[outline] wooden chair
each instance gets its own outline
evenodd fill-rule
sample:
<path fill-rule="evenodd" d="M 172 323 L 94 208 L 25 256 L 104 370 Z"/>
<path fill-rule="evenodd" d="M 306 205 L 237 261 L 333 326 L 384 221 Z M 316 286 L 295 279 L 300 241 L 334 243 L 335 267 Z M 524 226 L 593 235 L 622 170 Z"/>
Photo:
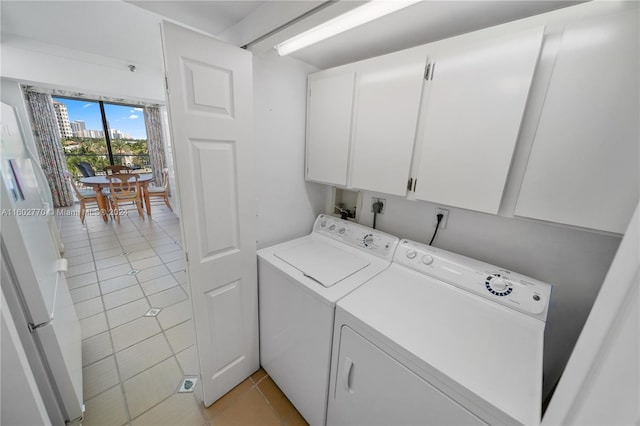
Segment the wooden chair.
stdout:
<path fill-rule="evenodd" d="M 144 220 L 143 203 L 139 179 L 139 175 L 134 173 L 119 173 L 105 176 L 109 181 L 109 189 L 110 191 L 108 196 L 113 217 L 120 223 L 120 203 L 134 203 L 141 218 Z"/>
<path fill-rule="evenodd" d="M 154 198 L 162 198 L 167 207 L 172 211 L 172 208 L 170 204 L 168 199 L 169 193 L 168 187 L 169 183 L 168 168 L 164 168 L 162 171 L 162 186 L 158 187 L 154 187 L 148 186 L 146 190 L 149 196 L 150 202 Z"/>
<path fill-rule="evenodd" d="M 131 172 L 132 169 L 130 167 L 121 165 L 109 165 L 111 166 L 106 166 L 102 169 L 105 171 L 106 175 L 110 175 L 120 173 L 127 173 Z"/>
<path fill-rule="evenodd" d="M 80 204 L 80 216 L 81 222 L 83 225 L 86 213 L 86 207 L 87 203 L 95 203 L 97 208 L 97 195 L 95 191 L 88 189 L 79 189 L 75 183 L 73 175 L 70 172 L 66 171 L 64 172 L 65 177 L 70 183 L 73 189 Z"/>

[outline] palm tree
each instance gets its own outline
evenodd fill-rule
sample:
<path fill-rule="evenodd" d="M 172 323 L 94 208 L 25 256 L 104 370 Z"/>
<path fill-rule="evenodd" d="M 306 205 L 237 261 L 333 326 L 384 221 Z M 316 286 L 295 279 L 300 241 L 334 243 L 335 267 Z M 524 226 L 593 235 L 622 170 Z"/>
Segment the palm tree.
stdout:
<path fill-rule="evenodd" d="M 111 141 L 112 153 L 114 153 L 114 157 L 117 156 L 118 160 L 114 160 L 114 162 L 124 165 L 123 163 L 124 155 L 128 154 L 130 150 L 127 149 L 128 145 L 126 141 L 121 139 L 115 139 Z"/>
<path fill-rule="evenodd" d="M 80 145 L 80 153 L 92 155 L 106 154 L 106 145 L 104 139 L 90 138 L 85 138 Z"/>

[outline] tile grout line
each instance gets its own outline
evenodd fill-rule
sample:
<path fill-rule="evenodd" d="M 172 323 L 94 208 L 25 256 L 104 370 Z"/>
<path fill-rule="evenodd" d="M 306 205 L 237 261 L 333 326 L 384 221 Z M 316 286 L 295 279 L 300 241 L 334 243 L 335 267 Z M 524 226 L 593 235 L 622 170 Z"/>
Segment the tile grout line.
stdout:
<path fill-rule="evenodd" d="M 255 386 L 262 397 L 267 404 L 275 415 L 280 421 L 282 425 L 284 420 L 282 417 L 275 408 L 267 396 L 258 385 L 261 382 L 266 379 L 267 375 L 264 375 L 255 385 Z"/>
<path fill-rule="evenodd" d="M 176 356 L 177 355 L 168 338 L 165 332 L 175 327 L 188 321 L 188 320 L 179 323 L 174 325 L 166 330 L 164 328 L 160 322 L 157 316 L 153 316 L 160 329 L 160 333 L 157 333 L 152 336 L 148 338 L 143 340 L 144 341 L 156 336 L 159 334 L 162 334 L 165 342 L 169 348 L 171 352 L 170 356 L 164 359 L 131 377 L 126 380 L 129 380 L 138 375 L 143 373 L 165 361 L 172 357 L 178 366 L 183 378 L 185 374 L 182 366 L 178 360 Z M 130 421 L 134 420 L 144 415 L 148 412 L 152 410 L 176 394 L 180 386 L 180 381 L 174 391 L 168 396 L 142 412 L 137 416 L 133 420 L 130 416 Z M 155 254 L 161 260 L 162 264 L 166 267 L 165 263 L 154 248 L 152 243 L 146 238 L 142 232 L 140 232 L 140 236 L 148 243 Z M 149 295 L 142 289 L 141 283 L 136 275 L 136 280 L 141 288 L 143 296 L 147 301 L 148 305 L 152 308 L 154 308 L 151 303 L 149 299 Z M 132 270 L 134 267 L 130 260 L 127 258 L 129 262 Z M 149 280 L 148 281 L 159 278 L 161 277 L 157 277 Z M 143 343 L 141 342 L 136 343 L 136 344 Z M 134 345 L 129 346 L 132 347 L 136 345 Z M 156 292 L 155 294 L 160 292 Z"/>
<path fill-rule="evenodd" d="M 99 286 L 98 287 L 99 296 L 96 296 L 101 298 L 102 308 L 101 312 L 90 316 L 85 318 L 104 314 L 108 329 L 105 332 L 109 332 L 109 340 L 111 347 L 111 354 L 107 356 L 95 361 L 82 368 L 87 367 L 107 358 L 110 356 L 114 356 L 114 359 L 119 381 L 117 385 L 112 386 L 96 395 L 91 398 L 92 399 L 118 386 L 119 386 L 123 397 L 127 414 L 129 421 L 131 421 L 131 414 L 126 399 L 126 395 L 124 391 L 124 384 L 120 370 L 120 366 L 116 354 L 121 352 L 133 346 L 151 338 L 157 336 L 157 333 L 144 339 L 117 352 L 116 353 L 113 337 L 112 330 L 115 329 L 111 327 L 111 322 L 108 315 L 106 315 L 107 311 L 133 302 L 133 301 L 107 309 L 104 299 L 104 296 L 113 292 L 108 293 L 104 293 L 101 285 L 103 280 L 98 279 L 98 267 L 97 263 L 98 261 L 95 256 L 95 252 L 93 250 L 94 246 L 96 246 L 95 239 L 102 238 L 106 238 L 110 241 L 112 237 L 116 239 L 118 244 L 122 250 L 126 250 L 122 244 L 121 240 L 116 232 L 112 229 L 110 235 L 104 235 L 104 233 L 109 231 L 101 231 L 95 233 L 101 235 L 94 238 L 88 228 L 83 228 L 86 232 L 84 233 L 89 242 L 89 248 L 90 248 L 93 261 L 94 273 L 96 274 L 96 278 L 97 282 L 74 288 L 75 289 L 84 287 L 95 284 Z M 187 346 L 186 348 L 182 348 L 180 352 L 176 353 L 169 340 L 166 332 L 189 321 L 190 319 L 185 320 L 173 325 L 165 330 L 162 325 L 156 316 L 156 322 L 158 325 L 166 343 L 171 351 L 171 355 L 155 364 L 137 373 L 133 376 L 127 379 L 128 380 L 142 373 L 171 358 L 176 362 L 183 376 L 185 375 L 185 371 L 183 367 L 180 363 L 177 358 L 177 354 L 187 350 L 194 345 Z M 141 237 L 143 237 L 145 241 L 150 247 L 151 249 L 160 260 L 163 266 L 167 267 L 167 263 L 160 256 L 167 253 L 160 253 L 156 250 L 158 246 L 154 247 L 154 243 L 148 240 L 144 233 L 140 228 L 137 228 Z M 169 240 L 178 245 L 180 249 L 175 251 L 183 250 L 181 246 L 180 241 L 175 239 L 162 225 L 158 224 L 158 226 L 164 235 L 159 239 L 166 236 Z M 161 276 L 171 275 L 176 280 L 177 284 L 186 294 L 187 298 L 186 300 L 191 300 L 190 293 L 185 291 L 182 287 L 184 286 L 177 278 L 175 274 L 182 271 L 186 271 L 182 269 L 176 271 L 172 271 L 168 268 L 169 273 Z M 149 306 L 151 306 L 151 302 L 149 298 L 152 294 L 148 294 L 143 289 L 140 282 L 136 276 L 136 281 L 141 291 Z M 178 392 L 174 392 L 168 397 L 159 402 L 138 416 L 136 418 L 142 415 L 165 401 L 172 396 Z M 146 259 L 144 258 L 133 261 L 127 257 L 127 261 L 122 264 L 128 263 L 131 268 L 133 268 L 132 262 L 136 262 Z M 83 340 L 83 341 L 94 337 L 104 333 L 103 332 L 90 336 Z M 145 281 L 145 282 L 157 279 L 162 277 L 155 277 Z M 106 248 L 99 251 L 107 251 L 113 248 Z M 101 242 L 97 244 L 108 244 L 108 242 Z M 119 327 L 128 323 L 131 321 L 127 322 L 119 325 Z M 168 262 L 174 262 L 180 259 L 175 259 Z M 159 293 L 167 290 L 162 290 L 153 294 L 154 294 Z M 104 259 L 107 259 L 116 256 L 111 256 Z M 109 279 L 118 278 L 116 277 L 110 277 Z M 88 263 L 92 263 L 91 262 L 84 262 L 81 264 Z M 173 304 L 166 307 L 176 305 Z M 82 300 L 77 303 L 83 302 Z M 113 265 L 114 267 L 119 265 Z M 133 321 L 139 318 L 132 320 Z"/>
<path fill-rule="evenodd" d="M 103 313 L 105 320 L 107 324 L 107 329 L 111 346 L 114 363 L 118 380 L 118 385 L 120 389 L 120 397 L 124 405 L 127 422 L 131 422 L 131 416 L 128 401 L 127 403 L 126 396 L 124 386 L 122 379 L 122 375 L 120 371 L 120 367 L 116 355 L 115 346 L 113 340 L 113 336 L 111 332 L 111 327 L 108 315 L 106 313 L 106 307 L 104 301 L 104 294 L 101 285 L 101 281 L 98 276 L 97 264 L 95 264 L 95 255 L 94 258 L 94 265 L 96 269 L 96 277 L 98 281 L 98 286 L 102 303 L 104 308 Z M 91 246 L 92 254 L 93 257 L 93 246 Z"/>

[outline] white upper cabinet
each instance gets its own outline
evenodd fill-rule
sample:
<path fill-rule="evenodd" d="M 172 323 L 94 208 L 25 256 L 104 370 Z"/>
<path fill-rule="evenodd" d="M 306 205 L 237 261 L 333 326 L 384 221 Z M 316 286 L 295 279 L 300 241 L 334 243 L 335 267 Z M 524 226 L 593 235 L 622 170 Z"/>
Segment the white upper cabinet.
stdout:
<path fill-rule="evenodd" d="M 638 14 L 636 10 L 589 19 L 565 28 L 515 211 L 516 215 L 623 234 L 638 200 L 640 189 L 640 135 L 639 128 L 640 106 L 640 82 Z"/>
<path fill-rule="evenodd" d="M 412 49 L 365 61 L 358 68 L 353 147 L 352 178 L 351 184 L 354 188 L 398 195 L 406 194 L 418 119 L 426 61 L 425 53 Z"/>
<path fill-rule="evenodd" d="M 544 28 L 537 28 L 498 39 L 477 41 L 468 40 L 458 49 L 435 55 L 430 64 L 430 73 L 425 93 L 425 118 L 421 129 L 419 155 L 416 178 L 415 197 L 422 200 L 494 214 L 498 212 L 532 81 L 542 43 Z"/>
<path fill-rule="evenodd" d="M 347 185 L 352 119 L 355 77 L 355 72 L 335 73 L 318 73 L 310 75 L 308 81 L 308 96 L 306 162 L 306 179 L 331 184 L 343 186 Z"/>

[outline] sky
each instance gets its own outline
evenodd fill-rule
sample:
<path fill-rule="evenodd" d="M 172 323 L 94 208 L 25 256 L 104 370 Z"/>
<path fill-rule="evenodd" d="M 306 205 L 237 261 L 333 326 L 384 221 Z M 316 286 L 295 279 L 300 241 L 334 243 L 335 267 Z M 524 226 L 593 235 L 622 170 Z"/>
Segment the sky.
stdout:
<path fill-rule="evenodd" d="M 135 139 L 146 139 L 146 133 L 143 108 L 132 106 L 113 105 L 105 103 L 105 113 L 111 129 L 116 129 L 124 133 L 128 134 Z M 67 105 L 67 109 L 70 122 L 81 120 L 85 121 L 87 130 L 103 130 L 99 105 L 99 103 L 85 100 L 76 100 L 54 97 L 54 99 Z"/>

